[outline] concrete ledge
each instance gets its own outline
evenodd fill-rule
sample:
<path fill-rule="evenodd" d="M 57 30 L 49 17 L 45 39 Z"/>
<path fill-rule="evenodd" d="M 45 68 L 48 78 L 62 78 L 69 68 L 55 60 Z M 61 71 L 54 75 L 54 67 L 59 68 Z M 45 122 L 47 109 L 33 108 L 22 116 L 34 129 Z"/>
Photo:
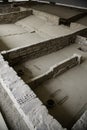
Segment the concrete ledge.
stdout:
<path fill-rule="evenodd" d="M 33 90 L 35 88 L 47 80 L 51 78 L 53 78 L 61 74 L 71 68 L 75 66 L 80 63 L 81 63 L 82 59 L 82 57 L 78 55 L 74 54 L 76 55 L 74 55 L 71 57 L 55 65 L 49 69 L 50 70 L 45 73 L 41 75 L 30 80 L 28 83 L 31 87 Z"/>
<path fill-rule="evenodd" d="M 21 11 L 17 12 L 19 11 L 10 13 L 2 14 L 0 16 L 0 24 L 4 24 L 13 23 L 17 22 L 17 21 L 29 16 L 32 15 L 32 10 L 27 10 L 29 11 Z"/>
<path fill-rule="evenodd" d="M 76 35 L 83 35 L 87 34 L 87 29 L 84 29 L 80 31 L 66 36 L 53 39 L 42 42 L 41 43 L 33 44 L 29 46 L 21 47 L 6 51 L 3 51 L 2 54 L 7 61 L 12 65 L 14 65 L 20 62 L 26 61 L 28 59 L 33 59 L 41 56 L 46 55 L 59 50 L 74 43 L 75 43 L 76 37 Z"/>
<path fill-rule="evenodd" d="M 73 22 L 75 22 L 80 19 L 86 16 L 87 14 L 87 12 L 82 12 L 84 13 L 81 13 L 72 17 L 68 19 L 60 18 L 59 23 L 59 25 L 63 24 L 69 26 L 71 26 L 69 25 Z"/>

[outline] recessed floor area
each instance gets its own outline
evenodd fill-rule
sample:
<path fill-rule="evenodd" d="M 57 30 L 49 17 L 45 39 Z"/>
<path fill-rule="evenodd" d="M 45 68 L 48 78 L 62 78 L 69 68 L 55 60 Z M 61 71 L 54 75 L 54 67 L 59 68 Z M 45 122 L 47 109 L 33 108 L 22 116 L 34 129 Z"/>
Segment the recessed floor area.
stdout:
<path fill-rule="evenodd" d="M 55 102 L 57 102 L 56 105 L 55 105 L 51 108 L 48 107 L 48 109 L 51 115 L 53 115 L 59 122 L 63 124 L 64 127 L 70 127 L 74 124 L 72 123 L 77 120 L 87 108 L 87 100 L 86 102 L 87 96 L 86 92 L 87 90 L 86 83 L 87 65 L 87 53 L 82 52 L 78 50 L 79 45 L 78 44 L 74 44 L 59 51 L 52 53 L 48 55 L 45 55 L 36 59 L 27 61 L 24 63 L 14 67 L 17 72 L 19 72 L 20 75 L 27 84 L 29 81 L 29 80 L 42 74 L 49 70 L 49 68 L 58 63 L 61 61 L 62 61 L 76 53 L 76 54 L 80 54 L 85 57 L 85 61 L 82 64 L 78 65 L 75 67 L 60 75 L 45 82 L 39 86 L 38 86 L 34 89 L 33 89 L 36 94 L 47 107 L 47 101 L 51 99 Z M 22 69 L 22 73 L 21 71 Z M 32 86 L 31 87 L 32 89 Z"/>

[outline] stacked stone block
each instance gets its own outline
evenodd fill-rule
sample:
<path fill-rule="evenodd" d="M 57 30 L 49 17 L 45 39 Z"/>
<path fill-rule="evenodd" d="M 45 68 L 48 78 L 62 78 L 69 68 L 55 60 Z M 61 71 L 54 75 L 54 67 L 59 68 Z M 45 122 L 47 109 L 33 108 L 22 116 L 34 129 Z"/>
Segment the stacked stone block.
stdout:
<path fill-rule="evenodd" d="M 72 33 L 72 34 L 61 37 L 56 38 L 44 41 L 45 42 L 42 42 L 30 45 L 31 46 L 20 47 L 10 50 L 2 52 L 2 54 L 7 61 L 12 65 L 14 65 L 21 62 L 25 61 L 29 59 L 34 59 L 44 55 L 46 55 L 59 50 L 74 43 L 75 43 L 76 37 L 77 34 L 81 34 L 79 35 L 87 33 L 87 29 L 82 29 L 82 30 L 75 33 Z"/>
<path fill-rule="evenodd" d="M 0 24 L 6 24 L 13 23 L 17 22 L 17 21 L 29 16 L 32 14 L 32 10 L 27 10 L 25 11 L 20 11 L 8 13 L 2 14 L 0 14 Z"/>

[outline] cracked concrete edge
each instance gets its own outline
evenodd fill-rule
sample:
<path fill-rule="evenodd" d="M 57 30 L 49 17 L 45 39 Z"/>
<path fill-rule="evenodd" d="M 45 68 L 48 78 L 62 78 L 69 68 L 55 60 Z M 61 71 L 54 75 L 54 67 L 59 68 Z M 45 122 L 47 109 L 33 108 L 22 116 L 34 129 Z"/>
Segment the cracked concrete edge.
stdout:
<path fill-rule="evenodd" d="M 0 107 L 1 107 L 6 118 L 6 120 L 12 130 L 64 130 L 60 124 L 50 115 L 49 116 L 48 111 L 46 108 L 42 103 L 36 96 L 33 91 L 29 88 L 29 86 L 25 84 L 23 80 L 19 77 L 18 77 L 16 72 L 9 66 L 7 61 L 4 61 L 3 57 L 0 53 L 0 93 Z M 27 108 L 29 109 L 26 109 Z"/>

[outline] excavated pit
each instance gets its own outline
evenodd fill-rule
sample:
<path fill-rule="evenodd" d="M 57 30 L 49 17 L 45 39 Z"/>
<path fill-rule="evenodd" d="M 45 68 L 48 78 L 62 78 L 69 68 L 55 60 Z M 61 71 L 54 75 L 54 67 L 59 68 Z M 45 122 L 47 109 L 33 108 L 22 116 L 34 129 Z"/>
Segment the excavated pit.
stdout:
<path fill-rule="evenodd" d="M 47 75 L 47 72 L 50 68 L 56 64 L 60 63 L 66 59 L 71 57 L 72 55 L 76 53 L 86 58 L 87 56 L 87 54 L 81 52 L 77 49 L 79 45 L 77 44 L 72 44 L 74 45 L 70 45 L 70 46 L 56 52 L 52 53 L 48 55 L 43 55 L 45 56 L 41 57 L 31 60 L 27 60 L 27 61 L 12 67 L 16 70 L 18 74 L 31 88 L 44 104 L 45 105 L 46 105 L 51 115 L 55 117 L 63 126 L 69 128 L 77 121 L 87 108 L 86 99 L 87 97 L 85 91 L 86 93 L 86 83 L 85 85 L 86 79 L 86 73 L 87 73 L 85 69 L 87 63 L 86 60 L 80 65 L 78 65 L 73 68 L 69 69 L 69 65 L 63 73 L 64 74 L 55 74 L 49 78 L 47 77 L 42 79 L 41 82 L 38 80 L 34 83 L 29 82 L 32 81 L 33 78 L 39 77 L 40 79 L 40 76 L 46 73 Z M 49 106 L 50 100 L 52 100 L 53 106 Z M 83 86 L 80 91 L 79 89 L 81 85 L 82 86 L 83 84 Z M 82 77 L 84 78 L 81 78 L 81 73 L 83 74 Z M 76 82 L 73 82 L 73 78 L 74 80 Z M 77 91 L 78 89 L 78 93 L 77 95 Z M 83 91 L 83 95 L 82 93 Z"/>
<path fill-rule="evenodd" d="M 27 12 L 27 13 L 20 14 L 21 18 L 20 19 L 18 14 L 19 12 L 19 6 L 14 9 L 10 9 L 5 12 L 0 8 L 0 12 L 3 13 L 13 12 L 17 9 L 17 17 L 16 21 L 12 20 L 4 22 L 3 24 L 3 20 L 0 20 L 1 23 L 0 28 L 0 51 L 5 50 L 1 53 L 4 57 L 15 70 L 17 72 L 18 76 L 22 78 L 26 84 L 28 84 L 37 96 L 43 103 L 47 108 L 49 112 L 57 121 L 61 123 L 62 127 L 71 128 L 74 124 L 81 116 L 87 109 L 87 86 L 86 82 L 87 72 L 87 52 L 77 48 L 85 49 L 87 41 L 86 36 L 87 38 L 87 23 L 83 21 L 87 18 L 87 16 L 81 19 L 74 23 L 71 23 L 70 26 L 59 25 L 60 18 L 69 18 L 82 12 L 81 11 L 68 8 L 67 9 L 69 11 L 68 15 L 66 12 L 66 7 L 59 6 L 59 8 L 55 7 L 49 5 L 49 10 L 47 5 L 38 4 L 30 7 L 28 6 L 20 8 L 20 10 Z M 81 65 L 77 60 L 79 56 L 83 56 L 84 60 Z M 50 76 L 51 69 L 54 71 L 59 65 L 63 67 L 60 68 Z M 73 62 L 73 54 L 77 54 L 74 60 Z M 70 61 L 66 63 L 67 59 Z M 64 14 L 60 11 L 63 10 Z M 80 42 L 84 42 L 81 45 Z M 32 12 L 33 9 L 33 14 Z M 7 17 L 8 13 L 6 16 Z"/>

